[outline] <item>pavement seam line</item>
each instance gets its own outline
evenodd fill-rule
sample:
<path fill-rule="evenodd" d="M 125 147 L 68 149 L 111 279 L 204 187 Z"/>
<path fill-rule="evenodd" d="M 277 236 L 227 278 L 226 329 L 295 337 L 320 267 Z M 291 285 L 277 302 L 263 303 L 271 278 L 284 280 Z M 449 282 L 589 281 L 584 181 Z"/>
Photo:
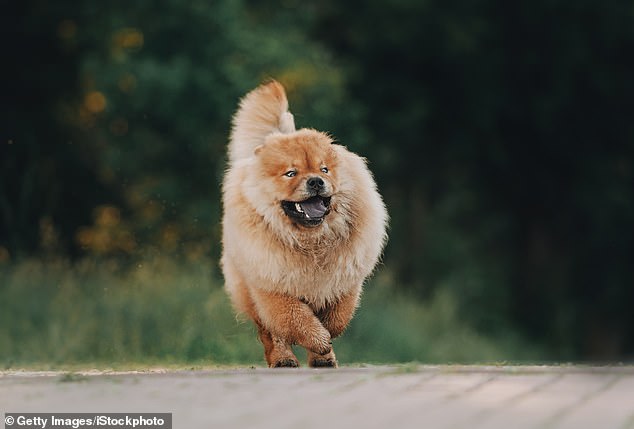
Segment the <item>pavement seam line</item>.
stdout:
<path fill-rule="evenodd" d="M 432 374 L 427 374 L 427 375 L 404 387 L 399 391 L 403 393 L 404 393 L 416 391 L 417 390 L 424 386 L 430 381 L 438 377 L 439 373 L 434 373 Z"/>
<path fill-rule="evenodd" d="M 483 386 L 499 377 L 495 374 L 484 379 L 474 384 L 459 392 L 451 393 L 446 395 L 443 402 L 456 399 L 458 398 L 474 392 L 482 388 Z"/>
<path fill-rule="evenodd" d="M 619 376 L 615 375 L 609 379 L 597 388 L 586 393 L 570 404 L 561 408 L 549 417 L 543 420 L 542 425 L 543 428 L 547 428 L 556 427 L 558 423 L 571 414 L 573 410 L 597 396 L 613 387 L 617 383 L 622 379 Z"/>
<path fill-rule="evenodd" d="M 562 378 L 564 374 L 557 374 L 557 375 L 550 377 L 546 380 L 524 391 L 505 399 L 497 404 L 497 407 L 482 409 L 466 419 L 470 421 L 472 426 L 479 424 L 481 424 L 493 416 L 498 412 L 500 407 L 513 405 L 522 401 L 526 397 L 534 393 L 537 393 L 546 387 L 553 384 Z M 457 423 L 450 427 L 452 429 L 457 429 L 465 427 L 464 423 Z"/>

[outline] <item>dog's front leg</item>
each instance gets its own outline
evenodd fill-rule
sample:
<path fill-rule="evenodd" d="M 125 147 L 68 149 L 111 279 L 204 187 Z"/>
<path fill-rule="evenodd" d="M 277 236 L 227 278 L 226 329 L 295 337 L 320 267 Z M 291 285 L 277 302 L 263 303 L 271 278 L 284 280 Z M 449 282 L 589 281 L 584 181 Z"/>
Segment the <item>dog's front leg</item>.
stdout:
<path fill-rule="evenodd" d="M 332 349 L 330 333 L 322 324 L 309 306 L 298 298 L 266 291 L 258 288 L 252 288 L 251 293 L 257 314 L 262 327 L 270 334 L 270 339 L 273 349 L 277 341 L 280 348 L 284 345 L 298 344 L 311 352 L 323 355 L 330 353 Z M 276 366 L 277 362 L 268 362 L 270 366 Z M 265 336 L 265 340 L 269 342 L 269 337 Z M 266 350 L 267 343 L 263 341 Z"/>

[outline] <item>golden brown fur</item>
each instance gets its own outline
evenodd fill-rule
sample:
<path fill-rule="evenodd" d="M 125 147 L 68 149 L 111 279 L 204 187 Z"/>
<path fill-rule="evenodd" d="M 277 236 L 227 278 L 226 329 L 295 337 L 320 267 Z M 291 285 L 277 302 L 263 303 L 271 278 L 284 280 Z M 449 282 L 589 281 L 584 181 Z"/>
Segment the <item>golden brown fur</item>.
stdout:
<path fill-rule="evenodd" d="M 309 366 L 337 366 L 331 343 L 331 339 L 341 334 L 351 319 L 358 304 L 363 282 L 376 266 L 386 239 L 387 212 L 365 161 L 342 146 L 334 144 L 327 134 L 310 129 L 295 130 L 284 88 L 273 81 L 257 88 L 244 97 L 234 118 L 229 149 L 229 163 L 223 185 L 223 249 L 222 264 L 227 290 L 237 311 L 250 317 L 256 323 L 268 366 L 299 366 L 290 345 L 297 344 L 307 349 Z"/>

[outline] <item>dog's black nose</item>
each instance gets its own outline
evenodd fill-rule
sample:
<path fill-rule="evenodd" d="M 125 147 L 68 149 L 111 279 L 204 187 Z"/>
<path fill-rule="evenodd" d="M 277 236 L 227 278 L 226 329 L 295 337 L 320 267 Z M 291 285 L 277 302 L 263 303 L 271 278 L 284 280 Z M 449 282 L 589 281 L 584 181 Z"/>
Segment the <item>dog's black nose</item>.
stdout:
<path fill-rule="evenodd" d="M 322 178 L 318 177 L 310 177 L 307 181 L 307 187 L 312 190 L 317 191 L 321 191 L 324 187 L 324 182 Z"/>

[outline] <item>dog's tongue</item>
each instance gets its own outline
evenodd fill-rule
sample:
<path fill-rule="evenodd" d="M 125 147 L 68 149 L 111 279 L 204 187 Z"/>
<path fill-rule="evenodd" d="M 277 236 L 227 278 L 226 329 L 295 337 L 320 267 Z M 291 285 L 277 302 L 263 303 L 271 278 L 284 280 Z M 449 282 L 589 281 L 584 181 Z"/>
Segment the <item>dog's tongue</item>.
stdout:
<path fill-rule="evenodd" d="M 320 218 L 324 216 L 328 209 L 325 205 L 323 200 L 319 197 L 315 197 L 307 200 L 303 202 L 299 203 L 301 207 L 305 214 L 306 214 L 311 218 Z"/>

